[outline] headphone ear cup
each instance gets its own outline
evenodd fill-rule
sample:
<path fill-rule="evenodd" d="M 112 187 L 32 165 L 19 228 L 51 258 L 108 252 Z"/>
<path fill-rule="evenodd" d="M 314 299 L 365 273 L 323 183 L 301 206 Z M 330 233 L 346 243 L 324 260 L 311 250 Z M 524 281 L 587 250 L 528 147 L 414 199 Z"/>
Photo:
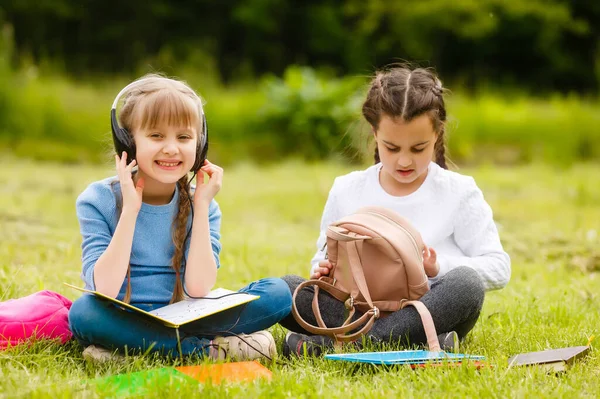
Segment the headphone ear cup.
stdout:
<path fill-rule="evenodd" d="M 127 153 L 127 162 L 128 164 L 132 162 L 136 159 L 136 146 L 132 136 L 125 128 L 121 128 L 122 135 L 125 139 L 126 137 L 127 144 L 124 151 L 128 152 Z"/>
<path fill-rule="evenodd" d="M 136 150 L 135 143 L 132 136 L 125 128 L 121 128 L 118 124 L 116 116 L 116 109 L 111 109 L 111 126 L 114 146 L 117 154 L 120 158 L 124 150 L 127 154 L 127 163 L 131 163 L 135 159 L 136 155 Z"/>
<path fill-rule="evenodd" d="M 208 141 L 206 141 L 204 145 L 201 149 L 199 147 L 196 158 L 196 163 L 193 172 L 197 172 L 203 165 L 207 157 L 208 147 Z"/>
<path fill-rule="evenodd" d="M 130 134 L 127 130 L 123 128 L 119 128 L 118 133 L 113 135 L 113 139 L 115 147 L 115 150 L 118 156 L 121 157 L 124 150 L 127 154 L 127 164 L 131 163 L 136 157 L 136 148 L 135 143 L 132 138 Z"/>
<path fill-rule="evenodd" d="M 196 154 L 195 162 L 192 168 L 192 172 L 195 173 L 202 167 L 207 157 L 208 147 L 209 147 L 208 142 L 208 130 L 207 125 L 206 118 L 203 114 L 203 128 L 202 130 L 204 133 L 201 140 L 198 143 Z"/>

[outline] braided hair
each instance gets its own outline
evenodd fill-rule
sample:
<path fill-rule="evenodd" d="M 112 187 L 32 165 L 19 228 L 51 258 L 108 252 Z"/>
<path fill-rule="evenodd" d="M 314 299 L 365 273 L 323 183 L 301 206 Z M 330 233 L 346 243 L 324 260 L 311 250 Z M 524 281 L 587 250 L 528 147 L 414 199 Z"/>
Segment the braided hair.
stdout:
<path fill-rule="evenodd" d="M 447 170 L 445 129 L 446 121 L 446 110 L 443 96 L 444 92 L 441 82 L 431 70 L 422 68 L 411 69 L 404 66 L 394 66 L 388 69 L 377 72 L 371 83 L 366 99 L 362 107 L 362 114 L 375 131 L 377 130 L 383 114 L 396 118 L 402 118 L 406 123 L 424 114 L 429 115 L 434 129 L 437 134 L 437 139 L 434 150 L 435 162 L 441 167 Z M 374 163 L 380 162 L 379 152 L 376 146 L 374 157 Z"/>

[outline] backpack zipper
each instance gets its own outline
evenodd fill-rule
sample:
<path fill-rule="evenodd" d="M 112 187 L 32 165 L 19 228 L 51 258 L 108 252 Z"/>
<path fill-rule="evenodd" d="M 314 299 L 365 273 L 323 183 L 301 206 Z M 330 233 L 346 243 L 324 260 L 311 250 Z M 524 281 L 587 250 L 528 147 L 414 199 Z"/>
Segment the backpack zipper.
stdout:
<path fill-rule="evenodd" d="M 381 218 L 386 220 L 402 229 L 410 238 L 416 253 L 417 253 L 417 256 L 422 263 L 423 261 L 423 256 L 419 251 L 418 245 L 416 240 L 412 234 L 403 226 L 394 220 L 390 218 L 385 215 L 374 212 L 364 212 Z"/>

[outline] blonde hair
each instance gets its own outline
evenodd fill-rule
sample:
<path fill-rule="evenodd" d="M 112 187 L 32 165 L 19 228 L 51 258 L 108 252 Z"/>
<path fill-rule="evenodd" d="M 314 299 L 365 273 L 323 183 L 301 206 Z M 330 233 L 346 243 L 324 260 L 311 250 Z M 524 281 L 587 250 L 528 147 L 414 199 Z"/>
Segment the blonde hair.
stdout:
<path fill-rule="evenodd" d="M 190 128 L 195 127 L 199 144 L 201 136 L 207 133 L 202 130 L 203 110 L 202 99 L 184 82 L 154 74 L 150 74 L 138 79 L 134 85 L 124 93 L 124 103 L 119 114 L 119 124 L 133 136 L 133 132 L 139 129 L 152 129 L 165 124 L 171 126 Z M 186 229 L 191 207 L 191 198 L 189 181 L 187 174 L 176 183 L 179 192 L 177 216 L 173 219 L 172 230 L 172 235 L 175 251 L 172 260 L 172 267 L 176 275 L 176 279 L 170 304 L 183 299 L 183 285 L 181 275 L 181 269 L 184 258 L 185 241 L 188 235 Z M 131 299 L 131 265 L 127 267 L 127 287 L 124 302 L 129 303 Z M 117 198 L 117 212 L 119 217 L 122 209 L 122 197 L 115 194 Z"/>
<path fill-rule="evenodd" d="M 204 134 L 201 123 L 203 112 L 203 105 L 201 99 L 185 82 L 153 74 L 138 79 L 134 85 L 124 93 L 124 103 L 119 114 L 119 123 L 132 134 L 135 130 L 140 129 L 156 128 L 161 124 L 166 124 L 171 126 L 196 127 L 198 139 Z"/>

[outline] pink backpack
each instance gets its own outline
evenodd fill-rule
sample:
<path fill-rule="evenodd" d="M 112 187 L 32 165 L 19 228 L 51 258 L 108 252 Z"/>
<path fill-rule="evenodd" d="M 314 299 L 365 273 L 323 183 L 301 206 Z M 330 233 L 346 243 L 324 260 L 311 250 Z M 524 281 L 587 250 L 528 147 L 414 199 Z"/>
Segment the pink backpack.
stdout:
<path fill-rule="evenodd" d="M 386 316 L 409 305 L 415 307 L 421 317 L 430 350 L 439 352 L 440 348 L 433 320 L 429 311 L 419 299 L 429 291 L 428 280 L 423 264 L 423 254 L 424 244 L 419 233 L 408 220 L 391 210 L 380 207 L 364 207 L 328 226 L 327 235 L 327 256 L 332 265 L 329 275 L 315 280 L 308 280 L 297 287 L 293 295 L 292 313 L 299 325 L 311 333 L 327 335 L 340 342 L 352 341 L 367 333 L 371 328 L 376 319 Z M 345 304 L 349 314 L 342 326 L 332 327 L 326 326 L 321 315 L 317 298 L 320 288 Z M 313 310 L 318 326 L 312 325 L 305 321 L 297 310 L 296 297 L 301 288 L 314 286 Z M 351 321 L 357 309 L 364 314 L 357 320 Z"/>
<path fill-rule="evenodd" d="M 0 349 L 5 349 L 9 346 L 14 346 L 25 341 L 30 338 L 59 338 L 63 344 L 73 337 L 68 325 L 68 312 L 73 302 L 59 294 L 48 290 L 44 290 L 25 297 L 0 302 Z"/>

